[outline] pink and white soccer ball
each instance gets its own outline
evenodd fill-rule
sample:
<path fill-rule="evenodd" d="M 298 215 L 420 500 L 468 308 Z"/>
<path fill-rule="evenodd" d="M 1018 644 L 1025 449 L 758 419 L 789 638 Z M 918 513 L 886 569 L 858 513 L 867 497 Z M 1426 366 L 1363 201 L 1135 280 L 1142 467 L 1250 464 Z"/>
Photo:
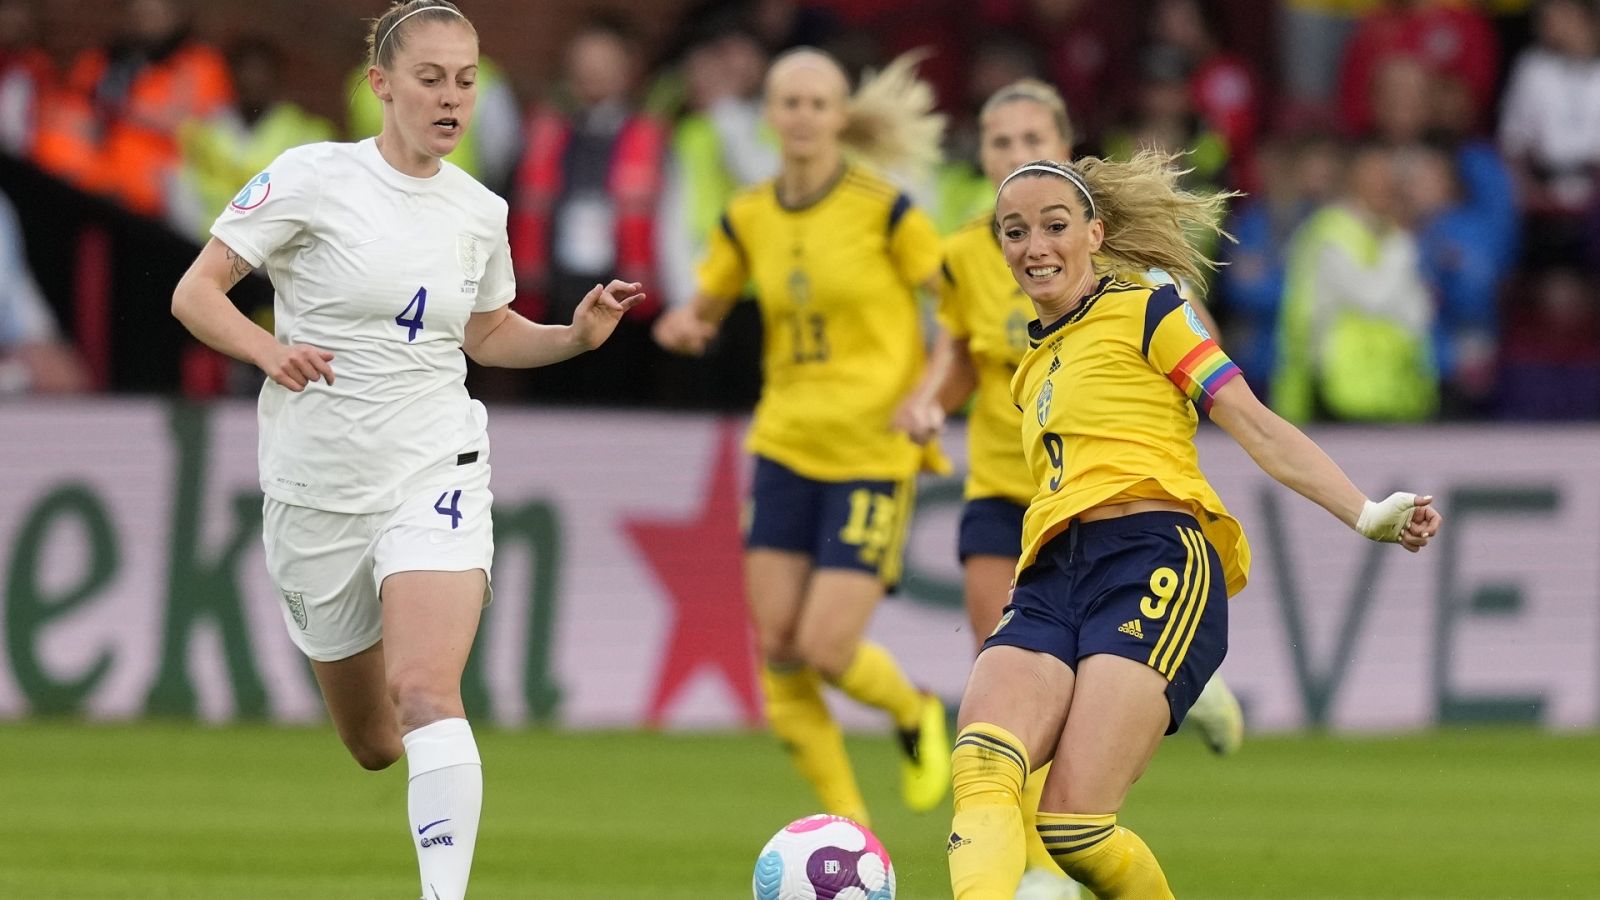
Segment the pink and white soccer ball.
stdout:
<path fill-rule="evenodd" d="M 895 900 L 895 873 L 887 851 L 871 831 L 848 818 L 828 815 L 813 815 L 790 823 L 769 841 L 758 856 L 753 879 L 754 900 Z"/>

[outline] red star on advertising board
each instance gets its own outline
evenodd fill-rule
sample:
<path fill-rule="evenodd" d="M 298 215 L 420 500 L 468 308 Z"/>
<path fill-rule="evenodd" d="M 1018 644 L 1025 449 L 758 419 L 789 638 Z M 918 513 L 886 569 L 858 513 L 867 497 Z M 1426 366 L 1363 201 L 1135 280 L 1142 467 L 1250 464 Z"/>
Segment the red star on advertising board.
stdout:
<path fill-rule="evenodd" d="M 742 541 L 740 533 L 739 430 L 736 422 L 725 422 L 720 425 L 711 479 L 699 512 L 688 521 L 628 520 L 623 526 L 651 566 L 673 605 L 670 633 L 647 709 L 647 721 L 656 726 L 664 721 L 669 708 L 689 682 L 705 668 L 720 674 L 732 691 L 747 725 L 760 719 L 753 639 L 744 598 Z"/>

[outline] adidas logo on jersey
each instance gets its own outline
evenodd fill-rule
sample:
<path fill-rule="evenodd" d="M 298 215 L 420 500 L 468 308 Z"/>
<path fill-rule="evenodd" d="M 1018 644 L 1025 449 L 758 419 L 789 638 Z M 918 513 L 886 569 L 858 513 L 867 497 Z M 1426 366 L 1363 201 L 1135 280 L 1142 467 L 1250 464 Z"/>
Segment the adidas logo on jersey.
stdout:
<path fill-rule="evenodd" d="M 1118 627 L 1118 631 L 1122 633 L 1130 635 L 1141 640 L 1144 638 L 1141 620 L 1135 619 L 1127 622 Z"/>

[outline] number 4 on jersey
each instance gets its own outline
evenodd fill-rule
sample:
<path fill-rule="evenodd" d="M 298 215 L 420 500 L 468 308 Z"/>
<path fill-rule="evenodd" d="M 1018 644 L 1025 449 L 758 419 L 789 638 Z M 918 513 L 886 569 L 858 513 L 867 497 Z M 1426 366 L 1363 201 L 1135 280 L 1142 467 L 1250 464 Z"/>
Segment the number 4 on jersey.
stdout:
<path fill-rule="evenodd" d="M 395 316 L 395 321 L 398 326 L 408 329 L 408 342 L 414 341 L 419 331 L 423 330 L 424 326 L 423 317 L 425 310 L 427 295 L 425 287 L 420 287 L 401 314 Z"/>
<path fill-rule="evenodd" d="M 453 492 L 447 490 L 440 495 L 434 507 L 435 512 L 451 517 L 451 530 L 458 528 L 463 513 L 458 509 L 462 491 L 458 489 Z M 450 501 L 450 505 L 445 507 L 445 503 L 447 496 Z"/>

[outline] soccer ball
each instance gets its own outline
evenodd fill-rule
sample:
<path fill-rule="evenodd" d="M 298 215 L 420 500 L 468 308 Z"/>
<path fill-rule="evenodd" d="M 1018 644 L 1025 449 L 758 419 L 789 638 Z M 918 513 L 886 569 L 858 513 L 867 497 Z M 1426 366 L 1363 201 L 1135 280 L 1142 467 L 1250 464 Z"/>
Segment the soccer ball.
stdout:
<path fill-rule="evenodd" d="M 753 879 L 754 900 L 895 900 L 895 873 L 887 851 L 871 830 L 847 818 L 828 815 L 814 815 L 789 823 L 769 841 L 758 856 Z"/>

